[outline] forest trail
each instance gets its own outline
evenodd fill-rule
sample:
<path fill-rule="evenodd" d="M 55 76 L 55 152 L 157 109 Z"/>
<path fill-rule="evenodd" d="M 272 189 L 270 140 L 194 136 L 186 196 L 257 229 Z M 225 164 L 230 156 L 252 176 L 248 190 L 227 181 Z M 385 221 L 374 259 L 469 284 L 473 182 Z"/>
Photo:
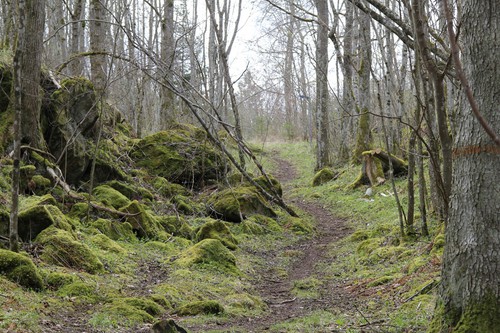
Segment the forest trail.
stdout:
<path fill-rule="evenodd" d="M 285 252 L 298 254 L 286 273 L 282 274 L 276 271 L 274 263 L 284 249 L 278 249 L 266 254 L 267 267 L 264 271 L 259 272 L 260 276 L 256 288 L 261 296 L 268 306 L 268 310 L 264 316 L 250 319 L 244 318 L 220 324 L 215 327 L 204 327 L 204 329 L 215 329 L 222 332 L 265 332 L 270 330 L 272 326 L 295 318 L 300 318 L 318 310 L 327 310 L 335 312 L 352 313 L 356 311 L 355 298 L 346 291 L 346 286 L 334 278 L 322 276 L 318 267 L 331 263 L 335 258 L 329 252 L 337 241 L 347 236 L 351 232 L 345 220 L 333 216 L 327 209 L 317 202 L 306 201 L 299 198 L 295 198 L 287 200 L 315 220 L 315 233 L 311 238 L 305 239 L 286 248 Z M 295 168 L 289 161 L 279 158 L 277 152 L 273 152 L 276 168 L 273 174 L 282 184 L 284 194 L 289 193 L 290 184 L 297 176 Z M 305 298 L 294 297 L 293 290 L 296 282 L 310 278 L 321 281 L 317 297 Z M 203 332 L 192 327 L 194 332 Z M 331 332 L 335 331 L 335 327 L 331 327 Z"/>

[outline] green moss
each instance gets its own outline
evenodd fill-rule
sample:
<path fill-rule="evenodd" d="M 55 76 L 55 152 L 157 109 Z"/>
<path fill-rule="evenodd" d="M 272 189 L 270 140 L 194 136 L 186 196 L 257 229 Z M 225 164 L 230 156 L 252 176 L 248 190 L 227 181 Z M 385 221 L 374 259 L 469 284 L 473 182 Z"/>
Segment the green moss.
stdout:
<path fill-rule="evenodd" d="M 169 182 L 168 180 L 163 177 L 156 177 L 152 180 L 151 184 L 158 193 L 163 196 L 167 198 L 171 198 L 177 195 L 188 196 L 189 192 L 186 188 L 181 185 Z"/>
<path fill-rule="evenodd" d="M 246 187 L 242 186 L 223 190 L 215 193 L 207 200 L 208 212 L 209 214 L 230 222 L 240 222 L 249 216 L 256 214 L 260 214 L 270 217 L 276 217 L 276 214 L 273 209 L 269 206 L 261 195 L 252 187 Z"/>
<path fill-rule="evenodd" d="M 497 333 L 500 326 L 500 300 L 494 294 L 487 294 L 481 301 L 473 300 L 463 309 L 449 307 L 445 308 L 442 301 L 438 301 L 437 305 L 435 309 L 433 319 L 429 327 L 427 332 L 432 333 L 443 333 L 447 332 L 468 333 Z"/>
<path fill-rule="evenodd" d="M 354 233 L 349 236 L 349 240 L 354 241 L 352 242 L 362 241 L 368 239 L 370 235 L 368 231 L 367 230 L 359 229 L 361 230 L 356 230 Z"/>
<path fill-rule="evenodd" d="M 232 229 L 236 229 L 236 234 L 241 233 L 251 235 L 261 235 L 265 233 L 266 232 L 263 226 L 260 225 L 256 223 L 249 218 L 249 219 L 242 221 L 237 227 Z"/>
<path fill-rule="evenodd" d="M 236 250 L 238 242 L 227 226 L 223 222 L 219 220 L 214 220 L 207 217 L 207 222 L 200 228 L 196 234 L 196 241 L 201 241 L 205 239 L 215 239 L 220 241 L 223 245 L 232 250 Z"/>
<path fill-rule="evenodd" d="M 23 240 L 28 241 L 36 238 L 40 232 L 51 226 L 64 230 L 70 233 L 72 233 L 75 227 L 75 222 L 65 216 L 56 206 L 48 205 L 44 205 L 40 206 L 35 206 L 22 211 L 19 214 L 19 235 Z"/>
<path fill-rule="evenodd" d="M 274 232 L 282 232 L 283 228 L 279 225 L 275 219 L 263 215 L 257 214 L 249 217 L 246 221 L 250 222 L 254 222 L 256 224 L 263 227 L 266 231 L 267 230 Z"/>
<path fill-rule="evenodd" d="M 105 235 L 103 234 L 96 234 L 98 235 L 93 235 L 90 239 L 91 242 L 101 249 L 107 251 L 115 253 L 119 253 L 123 254 L 127 252 L 126 250 L 117 243 Z"/>
<path fill-rule="evenodd" d="M 43 287 L 43 283 L 42 278 L 38 270 L 31 260 L 26 256 L 6 250 L 0 249 L 0 274 L 5 276 L 8 279 L 28 289 L 41 290 Z"/>
<path fill-rule="evenodd" d="M 34 192 L 39 195 L 44 194 L 52 185 L 52 184 L 51 180 L 40 175 L 33 175 L 32 180 L 35 184 Z"/>
<path fill-rule="evenodd" d="M 175 195 L 175 196 L 171 198 L 171 202 L 175 204 L 177 211 L 178 211 L 186 215 L 195 215 L 201 213 L 203 210 L 202 206 L 192 200 L 188 197 L 181 195 Z"/>
<path fill-rule="evenodd" d="M 183 237 L 187 239 L 190 239 L 193 232 L 192 228 L 189 225 L 186 221 L 184 217 L 171 215 L 169 216 L 159 216 L 159 222 L 165 230 L 168 233 L 172 235 L 177 236 Z"/>
<path fill-rule="evenodd" d="M 73 218 L 84 219 L 87 215 L 89 211 L 89 207 L 88 203 L 84 202 L 79 202 L 71 206 L 71 209 L 68 215 Z"/>
<path fill-rule="evenodd" d="M 234 274 L 239 274 L 239 271 L 236 266 L 236 259 L 229 249 L 226 248 L 219 240 L 213 239 L 205 239 L 184 251 L 175 262 L 182 267 L 189 267 L 195 265 L 199 265 L 204 267 L 215 268 L 222 271 Z"/>
<path fill-rule="evenodd" d="M 57 290 L 64 286 L 68 284 L 70 284 L 76 281 L 76 277 L 77 276 L 66 273 L 58 272 L 49 272 L 44 278 L 45 283 L 48 288 L 53 290 Z"/>
<path fill-rule="evenodd" d="M 52 227 L 49 227 L 39 234 L 36 241 L 44 246 L 44 250 L 41 257 L 44 261 L 58 265 L 78 269 L 82 269 L 90 273 L 96 273 L 103 272 L 103 265 L 94 253 L 84 244 L 76 240 L 73 235 L 66 231 Z"/>
<path fill-rule="evenodd" d="M 404 252 L 407 248 L 400 246 L 383 246 L 376 248 L 370 253 L 369 258 L 370 262 L 374 263 L 381 262 L 392 259 L 394 260 L 398 259 L 400 254 Z"/>
<path fill-rule="evenodd" d="M 380 247 L 380 246 L 383 242 L 383 238 L 371 238 L 362 242 L 357 246 L 357 250 L 356 251 L 358 255 L 363 256 L 367 256 L 371 254 L 374 250 Z"/>
<path fill-rule="evenodd" d="M 25 196 L 21 197 L 20 202 L 20 211 L 36 206 L 49 205 L 56 206 L 59 204 L 51 194 L 44 194 L 46 195 L 39 196 L 35 195 L 29 196 Z"/>
<path fill-rule="evenodd" d="M 255 296 L 251 295 L 247 293 L 241 293 L 243 294 L 237 293 L 239 294 L 233 294 L 229 295 L 224 298 L 224 302 L 227 303 L 229 308 L 240 310 L 263 310 L 265 307 L 265 305 L 261 299 Z"/>
<path fill-rule="evenodd" d="M 336 179 L 337 176 L 338 178 L 338 172 L 334 172 L 331 168 L 324 168 L 320 170 L 314 175 L 312 182 L 313 187 L 322 185 L 332 180 Z"/>
<path fill-rule="evenodd" d="M 185 125 L 165 131 L 156 133 L 145 138 L 138 142 L 131 154 L 131 156 L 136 162 L 138 166 L 146 168 L 151 174 L 161 176 L 172 182 L 179 184 L 197 187 L 207 183 L 214 182 L 224 174 L 225 168 L 224 160 L 220 152 L 207 140 L 204 132 L 192 126 L 183 126 Z"/>
<path fill-rule="evenodd" d="M 118 191 L 129 199 L 132 200 L 146 199 L 147 200 L 153 200 L 154 198 L 153 194 L 148 190 L 142 187 L 135 187 L 127 183 L 115 180 L 110 181 L 104 184 Z"/>
<path fill-rule="evenodd" d="M 97 287 L 94 283 L 88 283 L 81 281 L 77 281 L 67 284 L 58 289 L 57 294 L 58 296 L 68 298 L 78 298 L 82 301 L 93 302 L 97 301 L 100 298 L 102 298 Z"/>
<path fill-rule="evenodd" d="M 131 224 L 134 231 L 139 237 L 144 238 L 148 238 L 153 239 L 158 236 L 160 230 L 164 230 L 163 229 L 158 218 L 148 211 L 146 210 L 145 206 L 134 200 L 130 204 L 126 206 L 121 208 L 120 211 L 125 212 L 132 215 L 126 217 L 125 221 Z"/>
<path fill-rule="evenodd" d="M 133 297 L 127 297 L 125 298 L 120 298 L 115 300 L 115 302 L 125 304 L 146 312 L 147 313 L 152 316 L 158 315 L 164 312 L 165 310 L 164 308 L 154 301 L 150 299 Z"/>
<path fill-rule="evenodd" d="M 113 240 L 119 240 L 132 241 L 136 240 L 135 234 L 134 234 L 132 225 L 127 222 L 118 222 L 100 218 L 95 221 L 91 223 L 91 226 L 95 228 L 108 237 Z"/>
<path fill-rule="evenodd" d="M 311 299 L 315 299 L 319 297 L 319 293 L 318 288 L 322 285 L 321 281 L 314 277 L 308 277 L 303 279 L 294 281 L 294 286 L 291 292 L 296 296 L 300 298 Z"/>
<path fill-rule="evenodd" d="M 414 273 L 422 267 L 426 265 L 428 263 L 428 259 L 420 256 L 415 258 L 408 264 L 407 269 L 408 273 L 410 274 Z"/>
<path fill-rule="evenodd" d="M 110 206 L 116 209 L 126 206 L 130 204 L 130 200 L 124 195 L 117 190 L 107 185 L 100 185 L 94 189 L 93 193 L 97 200 L 101 202 L 105 205 Z"/>
<path fill-rule="evenodd" d="M 256 182 L 256 183 L 262 187 L 267 191 L 272 194 L 274 192 L 280 196 L 281 197 L 283 193 L 282 187 L 279 181 L 273 176 L 269 174 L 268 173 L 268 177 L 271 183 L 272 184 L 269 184 L 264 176 L 257 177 L 252 179 Z"/>
<path fill-rule="evenodd" d="M 224 308 L 219 302 L 211 300 L 206 300 L 202 301 L 191 302 L 183 305 L 175 312 L 181 316 L 193 316 L 203 314 L 212 314 L 216 315 L 224 313 Z"/>
<path fill-rule="evenodd" d="M 443 252 L 445 243 L 445 236 L 443 233 L 439 233 L 434 239 L 433 241 L 432 248 L 430 254 L 433 255 L 441 256 Z"/>
<path fill-rule="evenodd" d="M 285 215 L 279 218 L 281 219 L 285 227 L 290 229 L 291 230 L 295 233 L 301 235 L 305 235 L 309 234 L 313 232 L 313 228 L 307 220 L 302 218 L 294 217 L 293 217 L 289 215 Z"/>
<path fill-rule="evenodd" d="M 386 284 L 394 280 L 394 277 L 390 275 L 386 276 L 384 276 L 377 278 L 369 283 L 368 282 L 367 287 L 375 287 L 381 285 Z"/>

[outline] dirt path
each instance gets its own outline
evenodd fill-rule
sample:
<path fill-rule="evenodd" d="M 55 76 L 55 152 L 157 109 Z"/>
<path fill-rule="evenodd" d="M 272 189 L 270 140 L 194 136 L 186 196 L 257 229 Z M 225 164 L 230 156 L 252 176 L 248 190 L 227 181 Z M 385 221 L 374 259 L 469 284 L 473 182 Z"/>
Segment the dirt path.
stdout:
<path fill-rule="evenodd" d="M 299 254 L 289 268 L 286 277 L 278 276 L 273 264 L 275 257 L 279 256 L 284 249 L 265 254 L 269 267 L 260 273 L 261 277 L 256 287 L 262 297 L 269 307 L 269 311 L 264 316 L 250 320 L 238 321 L 232 321 L 212 328 L 224 331 L 228 330 L 232 332 L 266 332 L 274 325 L 295 318 L 304 316 L 316 310 L 328 310 L 334 308 L 339 311 L 353 311 L 352 297 L 345 292 L 343 286 L 333 279 L 322 277 L 318 269 L 323 264 L 327 264 L 333 260 L 328 254 L 328 249 L 340 239 L 348 235 L 350 231 L 344 220 L 335 217 L 325 208 L 317 203 L 302 200 L 298 199 L 287 200 L 312 217 L 316 222 L 316 231 L 314 237 L 302 241 L 286 249 L 287 252 Z M 309 298 L 298 298 L 293 295 L 294 282 L 310 277 L 315 277 L 323 282 L 319 288 L 319 297 Z M 296 172 L 292 164 L 285 160 L 274 157 L 278 169 L 274 174 L 285 188 L 284 193 L 288 193 L 286 189 L 290 182 L 296 178 Z"/>

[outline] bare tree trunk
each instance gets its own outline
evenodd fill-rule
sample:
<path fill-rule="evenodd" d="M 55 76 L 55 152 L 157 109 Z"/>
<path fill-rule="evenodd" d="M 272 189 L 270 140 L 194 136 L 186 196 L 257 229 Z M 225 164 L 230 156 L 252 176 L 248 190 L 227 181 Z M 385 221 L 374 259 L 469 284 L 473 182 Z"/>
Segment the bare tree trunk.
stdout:
<path fill-rule="evenodd" d="M 360 24 L 361 40 L 360 49 L 361 57 L 359 61 L 359 68 L 358 70 L 360 85 L 358 100 L 358 109 L 359 119 L 357 131 L 356 140 L 353 156 L 353 162 L 359 163 L 363 151 L 369 150 L 372 143 L 372 136 L 370 126 L 370 122 L 369 111 L 370 113 L 371 87 L 370 81 L 371 71 L 371 59 L 372 55 L 371 42 L 371 19 L 369 15 L 360 12 Z"/>
<path fill-rule="evenodd" d="M 318 18 L 316 54 L 316 74 L 317 78 L 316 105 L 317 154 L 316 169 L 321 169 L 331 164 L 330 147 L 329 137 L 330 133 L 329 127 L 328 102 L 329 97 L 328 82 L 328 24 L 329 20 L 328 15 L 328 4 L 327 0 L 316 0 L 316 6 L 318 14 Z"/>
<path fill-rule="evenodd" d="M 162 29 L 162 45 L 161 47 L 162 63 L 164 67 L 163 74 L 166 80 L 172 80 L 172 74 L 174 70 L 175 49 L 174 28 L 174 0 L 166 0 L 164 4 L 162 21 L 161 25 Z M 177 112 L 175 102 L 175 97 L 172 91 L 162 87 L 161 98 L 161 105 L 162 113 L 160 122 L 162 123 L 164 128 L 169 126 L 176 122 L 177 116 Z"/>
<path fill-rule="evenodd" d="M 100 0 L 91 0 L 90 7 L 90 48 L 92 52 L 106 52 L 105 41 L 105 32 L 106 32 L 104 20 L 105 19 L 104 6 Z M 105 96 L 106 85 L 107 83 L 107 68 L 105 56 L 99 55 L 90 57 L 91 69 L 91 76 L 95 89 L 99 96 Z"/>
<path fill-rule="evenodd" d="M 78 21 L 81 19 L 83 11 L 83 0 L 75 0 L 71 14 L 71 19 L 73 22 L 71 25 L 70 50 L 71 56 L 76 56 L 80 51 L 80 39 L 83 39 L 83 34 L 82 23 Z M 77 76 L 81 75 L 83 69 L 79 58 L 75 58 L 69 65 L 69 74 L 73 76 Z"/>
<path fill-rule="evenodd" d="M 292 139 L 295 137 L 296 124 L 294 122 L 295 104 L 295 94 L 293 80 L 294 72 L 293 68 L 294 62 L 294 56 L 295 22 L 296 19 L 292 16 L 295 14 L 295 5 L 291 2 L 289 5 L 290 14 L 288 18 L 289 20 L 287 28 L 285 58 L 284 73 L 284 89 L 285 111 L 286 120 L 285 121 L 285 129 L 287 138 Z"/>
<path fill-rule="evenodd" d="M 473 114 L 467 98 L 463 97 L 456 118 L 459 125 L 453 150 L 454 166 L 451 201 L 448 223 L 446 227 L 446 242 L 443 260 L 440 296 L 432 325 L 433 332 L 452 332 L 491 333 L 498 332 L 500 325 L 500 256 L 498 252 L 500 245 L 500 217 L 499 213 L 500 191 L 500 149 L 486 133 Z M 498 112 L 498 96 L 500 96 L 500 69 L 498 65 L 498 54 L 500 54 L 500 3 L 496 1 L 481 2 L 472 0 L 461 0 L 463 10 L 460 31 L 463 67 L 474 97 L 484 117 L 496 132 L 500 132 L 500 112 Z"/>

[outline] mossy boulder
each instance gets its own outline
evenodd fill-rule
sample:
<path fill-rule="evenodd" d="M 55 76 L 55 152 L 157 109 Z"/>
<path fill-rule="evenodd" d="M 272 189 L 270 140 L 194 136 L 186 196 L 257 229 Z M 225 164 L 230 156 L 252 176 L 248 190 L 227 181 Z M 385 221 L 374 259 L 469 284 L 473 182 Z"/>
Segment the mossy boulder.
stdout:
<path fill-rule="evenodd" d="M 131 200 L 119 191 L 108 185 L 101 185 L 96 187 L 93 191 L 95 198 L 106 206 L 110 206 L 116 209 L 129 205 Z"/>
<path fill-rule="evenodd" d="M 44 194 L 51 188 L 52 184 L 51 180 L 41 175 L 34 175 L 31 179 L 34 185 L 33 189 L 31 190 L 37 195 L 42 195 Z"/>
<path fill-rule="evenodd" d="M 224 307 L 218 302 L 213 300 L 205 300 L 203 301 L 197 301 L 188 303 L 181 306 L 180 308 L 176 310 L 176 314 L 183 316 L 194 316 L 202 314 L 212 314 L 216 315 L 224 313 L 225 311 Z"/>
<path fill-rule="evenodd" d="M 181 253 L 175 263 L 182 267 L 190 267 L 194 265 L 198 265 L 215 268 L 227 272 L 237 274 L 239 271 L 236 266 L 236 259 L 229 249 L 223 245 L 221 241 L 214 239 L 204 239 Z"/>
<path fill-rule="evenodd" d="M 75 222 L 71 219 L 67 217 L 60 211 L 58 207 L 51 205 L 42 205 L 38 206 L 34 206 L 24 210 L 19 213 L 19 237 L 25 241 L 30 241 L 36 238 L 42 231 L 51 226 L 53 226 L 66 231 L 72 233 L 76 226 Z"/>
<path fill-rule="evenodd" d="M 97 103 L 97 98 L 92 83 L 83 77 L 66 79 L 61 82 L 61 88 L 52 93 L 50 106 L 43 113 L 46 125 L 44 132 L 48 147 L 54 156 L 60 156 L 64 154 L 64 158 L 61 159 L 61 169 L 66 171 L 65 177 L 67 182 L 72 184 L 78 183 L 87 170 L 91 159 L 92 148 L 87 139 L 93 138 L 96 133 L 95 129 L 99 116 L 99 109 L 96 107 Z"/>
<path fill-rule="evenodd" d="M 175 215 L 169 215 L 165 216 L 159 216 L 159 222 L 166 232 L 170 234 L 175 236 L 179 236 L 187 239 L 191 239 L 192 234 L 193 230 L 189 225 L 184 217 L 180 215 L 179 216 Z"/>
<path fill-rule="evenodd" d="M 121 246 L 117 243 L 105 235 L 103 234 L 97 234 L 90 237 L 90 242 L 102 250 L 114 253 L 126 253 L 126 250 Z"/>
<path fill-rule="evenodd" d="M 57 290 L 61 288 L 66 285 L 70 284 L 76 281 L 77 281 L 77 277 L 74 275 L 62 272 L 49 272 L 44 278 L 45 284 L 49 289 L 53 290 Z"/>
<path fill-rule="evenodd" d="M 131 224 L 127 222 L 118 222 L 100 218 L 91 223 L 91 226 L 95 228 L 100 232 L 108 237 L 113 240 L 119 240 L 132 241 L 137 239 L 133 231 L 133 228 Z"/>
<path fill-rule="evenodd" d="M 63 285 L 57 292 L 58 296 L 66 298 L 73 298 L 78 297 L 80 301 L 95 302 L 99 300 L 103 296 L 99 294 L 98 286 L 94 283 L 77 280 L 71 283 Z"/>
<path fill-rule="evenodd" d="M 207 138 L 205 132 L 198 128 L 188 125 L 178 125 L 173 128 L 166 131 L 159 132 L 146 137 L 138 142 L 131 154 L 131 156 L 138 166 L 146 168 L 152 174 L 166 178 L 170 182 L 180 184 L 189 188 L 193 187 L 198 188 L 216 181 L 223 177 L 227 164 L 218 149 L 213 146 Z"/>
<path fill-rule="evenodd" d="M 279 181 L 273 176 L 269 174 L 268 173 L 268 177 L 271 183 L 269 185 L 269 183 L 264 176 L 260 176 L 252 179 L 264 189 L 270 193 L 272 194 L 275 193 L 279 196 L 281 197 L 283 193 L 282 187 Z"/>
<path fill-rule="evenodd" d="M 242 187 L 229 188 L 215 193 L 207 199 L 207 208 L 209 215 L 231 222 L 240 222 L 248 217 L 252 215 L 258 214 L 270 217 L 276 217 L 276 214 L 254 187 L 240 186 Z"/>
<path fill-rule="evenodd" d="M 77 269 L 81 269 L 91 274 L 103 272 L 103 265 L 94 252 L 92 252 L 88 246 L 76 240 L 76 238 L 69 232 L 53 227 L 49 227 L 39 234 L 35 241 L 43 245 L 44 246 L 41 258 L 46 262 L 66 267 Z"/>
<path fill-rule="evenodd" d="M 163 229 L 159 220 L 159 219 L 146 209 L 146 206 L 142 205 L 138 201 L 134 200 L 130 204 L 126 206 L 121 208 L 120 211 L 130 214 L 125 219 L 132 227 L 135 233 L 141 238 L 154 238 L 158 236 L 159 232 L 164 230 Z"/>
<path fill-rule="evenodd" d="M 171 198 L 177 195 L 187 196 L 189 193 L 188 189 L 187 189 L 181 185 L 170 182 L 166 178 L 158 176 L 154 178 L 151 182 L 151 184 L 156 191 L 162 196 L 167 198 Z"/>
<path fill-rule="evenodd" d="M 236 250 L 238 242 L 228 227 L 225 223 L 219 220 L 215 220 L 207 217 L 207 222 L 200 227 L 196 234 L 196 241 L 201 241 L 205 239 L 215 239 L 221 241 L 222 244 L 231 250 Z"/>
<path fill-rule="evenodd" d="M 42 278 L 37 268 L 31 260 L 31 259 L 24 255 L 6 250 L 0 249 L 0 274 L 5 276 L 8 279 L 26 288 L 36 290 L 41 290 L 43 287 L 43 283 Z"/>
<path fill-rule="evenodd" d="M 112 180 L 104 184 L 116 190 L 122 194 L 130 200 L 153 200 L 154 198 L 153 194 L 147 189 L 143 187 L 137 186 L 137 187 L 129 184 L 122 181 Z"/>
<path fill-rule="evenodd" d="M 314 176 L 312 182 L 312 186 L 316 187 L 326 183 L 337 178 L 338 176 L 338 172 L 336 172 L 330 168 L 326 167 L 318 171 Z"/>
<path fill-rule="evenodd" d="M 136 298 L 114 299 L 111 303 L 104 305 L 100 312 L 94 314 L 94 319 L 98 316 L 106 319 L 106 321 L 119 323 L 126 326 L 132 326 L 144 323 L 152 323 L 154 320 L 154 316 L 164 311 L 162 307 L 150 300 Z"/>
<path fill-rule="evenodd" d="M 249 217 L 245 222 L 252 222 L 258 225 L 263 227 L 266 232 L 272 231 L 273 232 L 281 232 L 284 230 L 283 229 L 278 222 L 274 219 L 270 217 L 258 214 Z"/>
<path fill-rule="evenodd" d="M 195 215 L 201 213 L 203 210 L 203 206 L 190 198 L 186 196 L 178 194 L 171 198 L 171 202 L 175 205 L 176 210 L 185 215 Z"/>

